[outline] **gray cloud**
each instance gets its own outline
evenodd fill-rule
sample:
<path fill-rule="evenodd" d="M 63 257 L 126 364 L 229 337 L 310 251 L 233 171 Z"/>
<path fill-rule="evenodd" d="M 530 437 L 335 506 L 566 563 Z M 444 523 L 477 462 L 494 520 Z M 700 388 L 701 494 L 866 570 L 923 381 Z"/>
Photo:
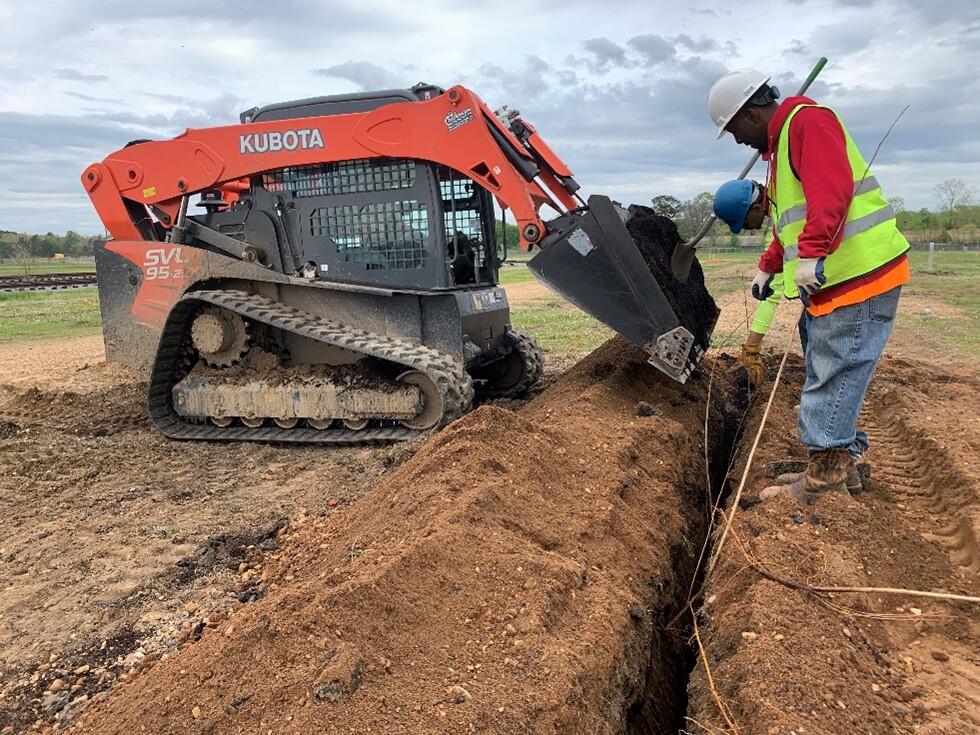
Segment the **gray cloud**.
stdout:
<path fill-rule="evenodd" d="M 621 46 L 607 38 L 601 37 L 584 40 L 582 45 L 586 53 L 584 60 L 586 65 L 592 73 L 602 74 L 608 72 L 611 68 L 627 66 L 628 62 L 625 49 Z"/>
<path fill-rule="evenodd" d="M 717 40 L 702 36 L 696 40 L 687 34 L 679 34 L 671 39 L 673 43 L 681 45 L 690 50 L 699 53 L 706 53 L 718 50 L 721 47 Z"/>
<path fill-rule="evenodd" d="M 344 79 L 353 83 L 360 89 L 365 91 L 376 90 L 405 86 L 405 82 L 399 82 L 397 75 L 373 63 L 365 61 L 349 61 L 342 64 L 312 70 L 313 74 L 324 77 L 330 77 Z"/>
<path fill-rule="evenodd" d="M 69 96 L 85 101 L 90 102 L 112 104 L 123 104 L 122 100 L 117 99 L 97 97 L 78 92 L 71 90 L 64 92 Z"/>
<path fill-rule="evenodd" d="M 100 74 L 85 74 L 75 69 L 67 68 L 54 69 L 54 76 L 60 79 L 72 81 L 77 81 L 87 83 L 96 83 L 108 81 L 108 76 Z"/>
<path fill-rule="evenodd" d="M 0 228 L 99 231 L 100 227 L 77 179 L 84 167 L 135 138 L 168 138 L 189 128 L 237 123 L 240 110 L 289 98 L 363 89 L 406 86 L 418 80 L 467 84 L 493 107 L 506 103 L 518 107 L 573 169 L 588 193 L 607 192 L 627 201 L 643 201 L 660 192 L 685 197 L 714 188 L 741 168 L 749 154 L 729 139 L 717 142 L 706 112 L 706 89 L 730 66 L 790 67 L 803 74 L 814 56 L 825 52 L 833 61 L 810 93 L 840 112 L 859 145 L 869 155 L 898 110 L 908 102 L 914 104 L 884 145 L 875 167 L 888 192 L 905 196 L 910 208 L 934 204 L 929 190 L 939 180 L 957 175 L 980 185 L 980 138 L 975 134 L 980 88 L 972 72 L 980 58 L 980 7 L 972 0 L 950 0 L 940 6 L 910 0 L 833 0 L 786 9 L 752 0 L 738 12 L 765 14 L 791 32 L 752 39 L 726 17 L 732 12 L 716 0 L 683 13 L 662 13 L 668 4 L 624 0 L 600 13 L 583 0 L 529 0 L 490 12 L 474 0 L 437 0 L 421 14 L 345 0 L 330 3 L 172 0 L 165 4 L 133 4 L 118 0 L 82 4 L 51 0 L 50 6 L 19 4 L 9 10 L 0 48 L 5 63 L 0 82 L 0 144 Z M 504 19 L 519 7 L 530 19 L 525 28 Z M 787 94 L 801 81 L 782 74 L 775 80 Z M 147 26 L 177 30 L 148 37 L 140 35 Z M 544 44 L 539 27 L 546 19 L 549 35 Z M 169 54 L 167 64 L 148 63 Z M 56 43 L 57 59 L 47 52 Z"/>
<path fill-rule="evenodd" d="M 578 77 L 573 70 L 557 70 L 538 56 L 531 55 L 524 58 L 522 66 L 514 68 L 506 68 L 497 64 L 485 63 L 478 68 L 474 86 L 476 91 L 482 95 L 497 94 L 503 103 L 521 105 L 523 101 L 555 93 L 553 86 L 555 82 L 567 89 L 578 85 Z M 472 84 L 468 79 L 464 82 Z"/>
<path fill-rule="evenodd" d="M 233 38 L 254 33 L 266 38 L 275 38 L 291 47 L 322 46 L 326 38 L 344 33 L 395 31 L 404 33 L 417 26 L 403 18 L 397 20 L 389 14 L 378 12 L 365 4 L 344 0 L 332 0 L 328 3 L 311 3 L 304 0 L 279 0 L 273 3 L 262 0 L 213 0 L 203 3 L 196 0 L 170 0 L 164 3 L 133 3 L 128 0 L 103 0 L 97 3 L 63 2 L 55 11 L 28 7 L 16 8 L 12 14 L 15 21 L 20 17 L 31 20 L 34 32 L 41 36 L 77 39 L 80 30 L 96 31 L 109 27 L 165 27 L 174 30 L 207 27 L 213 36 Z"/>
<path fill-rule="evenodd" d="M 913 27 L 923 22 L 930 24 L 952 20 L 967 24 L 980 17 L 980 11 L 975 0 L 945 0 L 941 2 L 923 2 L 919 0 L 890 0 L 886 3 L 879 0 L 834 0 L 833 4 L 842 8 L 869 11 L 878 19 L 885 17 L 906 19 L 913 18 L 915 22 L 908 26 Z M 803 7 L 807 0 L 789 0 L 790 4 Z"/>
<path fill-rule="evenodd" d="M 807 56 L 811 55 L 809 49 L 803 42 L 798 39 L 792 39 L 786 49 L 781 52 L 781 56 Z"/>
<path fill-rule="evenodd" d="M 633 37 L 627 42 L 630 48 L 640 55 L 645 66 L 650 67 L 672 60 L 676 57 L 676 51 L 673 43 L 658 34 L 646 34 Z"/>

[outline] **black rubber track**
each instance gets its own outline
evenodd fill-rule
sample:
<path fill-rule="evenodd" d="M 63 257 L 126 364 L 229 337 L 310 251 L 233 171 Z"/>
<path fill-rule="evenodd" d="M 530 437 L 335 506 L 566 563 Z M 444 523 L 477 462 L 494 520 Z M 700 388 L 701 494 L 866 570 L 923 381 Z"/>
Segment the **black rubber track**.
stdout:
<path fill-rule="evenodd" d="M 254 428 L 239 426 L 222 427 L 187 421 L 175 412 L 172 403 L 172 387 L 185 376 L 190 322 L 202 304 L 212 304 L 239 314 L 249 319 L 311 339 L 398 364 L 422 372 L 432 379 L 442 395 L 445 409 L 443 419 L 436 428 L 457 418 L 469 409 L 473 396 L 472 379 L 452 357 L 426 346 L 375 334 L 336 323 L 259 296 L 236 290 L 200 290 L 186 293 L 171 311 L 163 331 L 149 386 L 149 415 L 153 424 L 166 436 L 177 439 L 337 444 L 358 444 L 400 441 L 431 432 L 436 429 L 418 430 L 397 426 L 354 430 L 343 428 L 320 430 L 302 426 L 286 429 L 273 425 Z"/>

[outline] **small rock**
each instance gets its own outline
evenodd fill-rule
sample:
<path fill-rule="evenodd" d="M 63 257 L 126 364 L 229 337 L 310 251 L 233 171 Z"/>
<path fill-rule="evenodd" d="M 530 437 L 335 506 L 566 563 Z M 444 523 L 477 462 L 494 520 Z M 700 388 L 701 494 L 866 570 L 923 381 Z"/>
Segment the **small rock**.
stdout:
<path fill-rule="evenodd" d="M 785 636 L 782 634 L 778 633 L 774 635 L 774 640 L 776 641 L 780 641 L 784 640 Z"/>
<path fill-rule="evenodd" d="M 41 709 L 45 714 L 50 715 L 63 709 L 68 703 L 70 695 L 66 690 L 61 692 L 46 694 L 41 701 Z"/>
<path fill-rule="evenodd" d="M 660 413 L 656 408 L 646 401 L 639 401 L 636 405 L 635 411 L 637 416 L 643 417 L 647 417 L 659 415 Z"/>
<path fill-rule="evenodd" d="M 184 611 L 189 614 L 196 612 L 199 608 L 198 604 L 194 602 L 187 602 L 183 607 Z"/>
<path fill-rule="evenodd" d="M 843 633 L 846 637 L 851 638 L 851 632 L 847 627 L 843 627 L 842 630 Z"/>
<path fill-rule="evenodd" d="M 361 685 L 364 668 L 363 659 L 358 648 L 351 644 L 344 644 L 318 676 L 312 687 L 312 693 L 315 700 L 322 702 L 338 703 L 344 698 L 354 693 Z"/>
<path fill-rule="evenodd" d="M 327 502 L 329 506 L 333 507 L 338 505 L 338 499 L 334 498 L 330 498 Z"/>
<path fill-rule="evenodd" d="M 89 665 L 83 665 L 76 668 L 73 673 L 76 675 L 82 675 L 87 673 L 91 670 Z"/>
<path fill-rule="evenodd" d="M 743 639 L 749 641 L 753 641 L 758 638 L 758 634 L 754 632 L 748 631 L 742 631 L 741 635 Z"/>
<path fill-rule="evenodd" d="M 505 630 L 506 634 L 512 636 L 516 634 L 516 629 L 512 624 L 508 623 L 505 627 Z"/>
<path fill-rule="evenodd" d="M 932 314 L 932 312 L 931 308 L 927 307 L 926 307 L 922 309 L 922 314 L 928 316 Z"/>
<path fill-rule="evenodd" d="M 461 704 L 471 699 L 471 695 L 464 687 L 457 685 L 455 685 L 448 688 L 447 692 L 455 704 Z"/>
<path fill-rule="evenodd" d="M 63 679 L 57 678 L 52 682 L 48 688 L 53 693 L 59 692 L 65 688 L 65 683 Z"/>
<path fill-rule="evenodd" d="M 949 660 L 949 656 L 945 652 L 939 651 L 932 651 L 931 654 L 932 658 L 940 662 L 945 662 Z"/>
<path fill-rule="evenodd" d="M 918 608 L 914 607 L 910 607 L 909 610 L 910 613 L 915 616 L 918 616 L 922 614 L 922 610 Z"/>
<path fill-rule="evenodd" d="M 199 706 L 194 706 L 191 712 L 194 719 L 200 719 L 202 715 L 202 712 Z"/>
<path fill-rule="evenodd" d="M 880 685 L 879 685 L 875 683 L 871 683 L 871 688 L 873 692 L 880 692 L 881 688 Z"/>

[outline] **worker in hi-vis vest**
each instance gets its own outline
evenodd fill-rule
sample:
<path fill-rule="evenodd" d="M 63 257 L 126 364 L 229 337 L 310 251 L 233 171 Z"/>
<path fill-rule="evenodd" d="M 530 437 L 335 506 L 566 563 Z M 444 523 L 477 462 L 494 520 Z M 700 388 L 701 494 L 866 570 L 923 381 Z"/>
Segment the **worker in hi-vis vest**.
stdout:
<path fill-rule="evenodd" d="M 737 179 L 725 182 L 717 191 L 713 200 L 713 209 L 715 216 L 727 224 L 731 232 L 736 235 L 745 230 L 758 230 L 763 227 L 768 211 L 768 198 L 764 185 L 748 179 Z M 751 387 L 756 387 L 764 381 L 766 373 L 761 357 L 762 343 L 769 330 L 779 304 L 784 298 L 782 290 L 782 273 L 775 275 L 770 285 L 772 293 L 757 305 L 749 325 L 749 331 L 734 367 L 745 369 Z M 798 325 L 802 349 L 806 350 L 805 320 L 801 319 Z"/>
<path fill-rule="evenodd" d="M 782 291 L 786 299 L 802 298 L 808 343 L 805 353 L 806 372 L 798 417 L 801 441 L 809 452 L 807 470 L 798 476 L 783 476 L 759 494 L 762 500 L 787 495 L 801 502 L 813 502 L 822 492 L 843 491 L 858 478 L 855 461 L 868 447 L 867 435 L 857 429 L 857 421 L 873 371 L 891 334 L 902 284 L 909 282 L 908 243 L 897 227 L 895 216 L 876 178 L 835 112 L 802 95 L 778 103 L 779 92 L 767 76 L 750 68 L 727 73 L 714 84 L 708 94 L 709 113 L 720 138 L 728 131 L 738 143 L 760 150 L 769 165 L 767 188 L 774 239 L 760 260 L 752 286 L 753 295 L 761 300 L 769 297 L 775 275 L 782 274 Z"/>

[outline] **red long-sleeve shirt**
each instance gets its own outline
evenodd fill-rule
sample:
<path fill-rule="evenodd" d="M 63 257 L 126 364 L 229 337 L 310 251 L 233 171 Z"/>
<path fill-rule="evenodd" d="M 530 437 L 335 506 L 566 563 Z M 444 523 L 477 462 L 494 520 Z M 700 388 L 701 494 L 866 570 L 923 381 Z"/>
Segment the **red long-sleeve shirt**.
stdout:
<path fill-rule="evenodd" d="M 844 131 L 837 117 L 827 109 L 808 108 L 800 111 L 789 125 L 789 157 L 793 171 L 801 182 L 807 205 L 807 212 L 803 230 L 798 240 L 799 258 L 825 257 L 839 248 L 853 191 L 853 174 L 847 155 Z M 908 282 L 910 274 L 907 258 L 903 255 L 862 276 L 819 291 L 811 297 L 807 309 L 813 316 L 821 316 L 841 307 L 860 302 Z M 779 106 L 768 126 L 769 151 L 763 156 L 771 163 L 783 127 L 792 110 L 802 104 L 817 104 L 806 96 L 789 97 Z M 759 261 L 759 269 L 769 273 L 781 273 L 783 262 L 783 248 L 775 237 Z M 773 179 L 770 183 L 775 190 L 776 171 L 770 167 Z"/>
<path fill-rule="evenodd" d="M 853 193 L 853 176 L 847 153 L 843 128 L 834 114 L 828 109 L 809 108 L 800 111 L 792 120 L 789 131 L 789 157 L 793 170 L 801 182 L 807 202 L 807 215 L 803 230 L 798 240 L 799 258 L 825 257 L 836 250 L 842 238 L 843 226 Z M 776 146 L 787 118 L 796 107 L 803 104 L 818 104 L 806 96 L 793 96 L 783 101 L 768 124 L 769 150 L 765 157 L 772 162 L 776 154 Z M 782 271 L 782 247 L 775 238 L 760 260 L 759 269 L 771 273 L 777 273 Z M 773 167 L 772 174 L 774 186 L 777 173 Z"/>

